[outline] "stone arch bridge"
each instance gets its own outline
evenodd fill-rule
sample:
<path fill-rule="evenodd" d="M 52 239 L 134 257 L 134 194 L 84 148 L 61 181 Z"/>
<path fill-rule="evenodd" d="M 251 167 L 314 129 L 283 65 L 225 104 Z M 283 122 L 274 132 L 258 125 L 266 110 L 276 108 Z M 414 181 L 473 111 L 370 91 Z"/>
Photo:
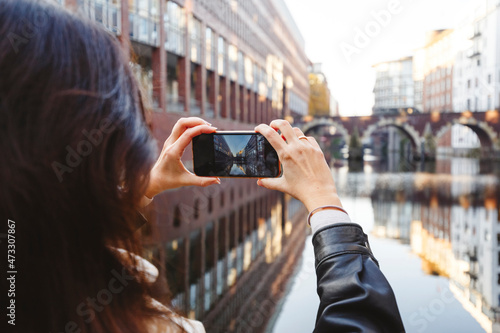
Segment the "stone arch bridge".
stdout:
<path fill-rule="evenodd" d="M 435 152 L 429 151 L 428 144 L 430 140 L 435 142 L 455 124 L 459 124 L 471 128 L 478 136 L 481 146 L 482 157 L 500 157 L 500 114 L 498 110 L 483 112 L 473 112 L 467 111 L 460 113 L 440 113 L 436 112 L 423 114 L 385 115 L 379 115 L 348 117 L 331 117 L 313 118 L 312 120 L 295 123 L 306 134 L 316 128 L 326 126 L 332 126 L 336 128 L 338 134 L 344 136 L 345 142 L 349 144 L 351 135 L 357 130 L 361 140 L 369 138 L 375 131 L 385 127 L 393 126 L 401 130 L 411 141 L 413 149 L 413 155 L 416 159 L 432 157 Z"/>

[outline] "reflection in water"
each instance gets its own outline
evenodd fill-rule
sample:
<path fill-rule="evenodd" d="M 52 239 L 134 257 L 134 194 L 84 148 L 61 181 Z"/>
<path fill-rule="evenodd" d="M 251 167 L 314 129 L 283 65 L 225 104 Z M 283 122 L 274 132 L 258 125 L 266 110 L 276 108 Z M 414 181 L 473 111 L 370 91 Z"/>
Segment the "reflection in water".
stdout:
<path fill-rule="evenodd" d="M 277 192 L 262 191 L 262 195 L 252 195 L 244 199 L 243 191 L 239 193 L 240 200 L 233 198 L 230 190 L 230 209 L 201 217 L 206 220 L 188 232 L 179 233 L 177 237 L 164 244 L 164 254 L 165 272 L 170 294 L 178 311 L 191 318 L 203 321 L 207 332 L 262 332 L 266 324 L 284 293 L 285 286 L 300 253 L 305 236 L 305 211 L 302 204 L 295 199 L 283 196 Z M 223 206 L 222 192 L 220 199 Z"/>
<path fill-rule="evenodd" d="M 399 239 L 411 245 L 411 250 L 422 258 L 422 268 L 426 273 L 448 277 L 450 282 L 450 288 L 455 296 L 487 332 L 500 332 L 500 234 L 499 193 L 499 177 L 492 175 L 480 175 L 480 164 L 477 160 L 453 159 L 436 165 L 436 169 L 447 173 L 383 174 L 379 175 L 374 182 L 371 194 L 375 220 L 374 233 L 379 236 Z"/>
<path fill-rule="evenodd" d="M 230 175 L 245 175 L 246 173 L 246 167 L 245 165 L 233 164 L 231 169 L 230 170 Z"/>
<path fill-rule="evenodd" d="M 394 164 L 390 166 L 384 161 L 373 159 L 352 169 L 348 162 L 336 161 L 332 170 L 340 196 L 353 221 L 361 224 L 365 231 L 371 234 L 371 245 L 384 273 L 395 291 L 407 332 L 441 333 L 446 332 L 499 332 L 500 270 L 499 172 L 497 164 L 470 159 L 439 160 L 431 164 Z M 303 265 L 294 280 L 272 332 L 276 333 L 312 331 L 314 325 L 314 317 L 319 301 L 314 292 L 316 285 L 313 250 L 309 239 L 303 254 Z"/>

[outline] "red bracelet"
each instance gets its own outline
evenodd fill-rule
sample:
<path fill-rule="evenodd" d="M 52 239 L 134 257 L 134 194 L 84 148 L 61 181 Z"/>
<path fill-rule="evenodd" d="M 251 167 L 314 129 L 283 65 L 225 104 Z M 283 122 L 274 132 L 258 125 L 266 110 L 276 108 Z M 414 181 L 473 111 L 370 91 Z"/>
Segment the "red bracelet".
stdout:
<path fill-rule="evenodd" d="M 318 213 L 316 212 L 324 210 L 328 209 L 337 210 L 342 212 L 348 215 L 347 211 L 345 211 L 342 207 L 333 205 L 328 205 L 324 206 L 321 206 L 314 209 L 310 212 L 307 218 L 307 222 L 310 227 L 310 220 L 313 214 Z"/>

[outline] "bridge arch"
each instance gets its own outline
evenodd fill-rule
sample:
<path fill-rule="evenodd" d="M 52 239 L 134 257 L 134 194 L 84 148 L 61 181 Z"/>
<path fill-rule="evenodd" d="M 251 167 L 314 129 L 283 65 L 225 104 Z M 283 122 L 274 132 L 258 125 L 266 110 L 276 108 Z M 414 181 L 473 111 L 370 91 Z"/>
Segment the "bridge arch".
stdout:
<path fill-rule="evenodd" d="M 495 130 L 487 122 L 483 121 L 479 121 L 473 118 L 460 117 L 449 122 L 442 126 L 436 133 L 436 140 L 439 140 L 446 132 L 452 128 L 452 126 L 457 124 L 465 126 L 471 129 L 478 137 L 482 148 L 488 148 L 494 151 L 500 151 L 500 146 L 494 144 L 498 141 L 498 135 Z"/>
<path fill-rule="evenodd" d="M 307 123 L 301 128 L 305 135 L 308 135 L 309 132 L 318 127 L 331 126 L 335 127 L 337 129 L 338 133 L 342 135 L 346 143 L 350 142 L 350 135 L 348 131 L 340 122 L 333 120 L 330 118 L 314 118 L 313 120 Z"/>
<path fill-rule="evenodd" d="M 361 133 L 361 137 L 362 141 L 368 140 L 376 130 L 386 127 L 396 127 L 402 131 L 409 137 L 414 150 L 414 157 L 420 157 L 422 151 L 421 148 L 421 144 L 423 140 L 418 131 L 411 125 L 406 122 L 404 122 L 397 118 L 388 118 L 382 117 L 375 123 L 370 125 Z"/>

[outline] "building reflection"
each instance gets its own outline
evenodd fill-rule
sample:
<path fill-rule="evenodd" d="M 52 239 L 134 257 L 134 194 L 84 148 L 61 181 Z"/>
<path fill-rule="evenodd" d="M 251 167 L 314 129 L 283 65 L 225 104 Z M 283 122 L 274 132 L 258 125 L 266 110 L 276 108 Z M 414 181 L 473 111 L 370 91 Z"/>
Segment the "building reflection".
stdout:
<path fill-rule="evenodd" d="M 500 332 L 500 209 L 498 201 L 500 194 L 498 177 L 493 175 L 478 175 L 479 169 L 477 161 L 463 159 L 451 161 L 447 174 L 418 173 L 414 174 L 383 174 L 377 179 L 372 196 L 375 218 L 374 233 L 380 236 L 399 239 L 405 243 L 409 243 L 413 252 L 422 257 L 422 268 L 426 273 L 449 277 L 450 287 L 456 297 L 487 332 Z"/>
<path fill-rule="evenodd" d="M 301 202 L 280 193 L 266 191 L 256 186 L 254 180 L 224 181 L 220 188 L 192 189 L 186 188 L 155 199 L 156 205 L 148 211 L 148 216 L 168 222 L 155 226 L 151 231 L 143 230 L 144 236 L 150 239 L 146 258 L 160 267 L 160 277 L 164 280 L 157 283 L 159 291 L 172 299 L 177 310 L 189 317 L 203 321 L 207 332 L 262 332 L 285 292 L 284 288 L 302 251 L 306 233 L 304 221 L 306 213 Z M 261 304 L 266 304 L 266 311 L 262 312 Z"/>
<path fill-rule="evenodd" d="M 214 138 L 214 146 L 215 166 L 215 170 L 214 170 L 217 175 L 229 175 L 233 162 L 233 154 L 227 142 L 223 136 L 216 135 Z"/>

